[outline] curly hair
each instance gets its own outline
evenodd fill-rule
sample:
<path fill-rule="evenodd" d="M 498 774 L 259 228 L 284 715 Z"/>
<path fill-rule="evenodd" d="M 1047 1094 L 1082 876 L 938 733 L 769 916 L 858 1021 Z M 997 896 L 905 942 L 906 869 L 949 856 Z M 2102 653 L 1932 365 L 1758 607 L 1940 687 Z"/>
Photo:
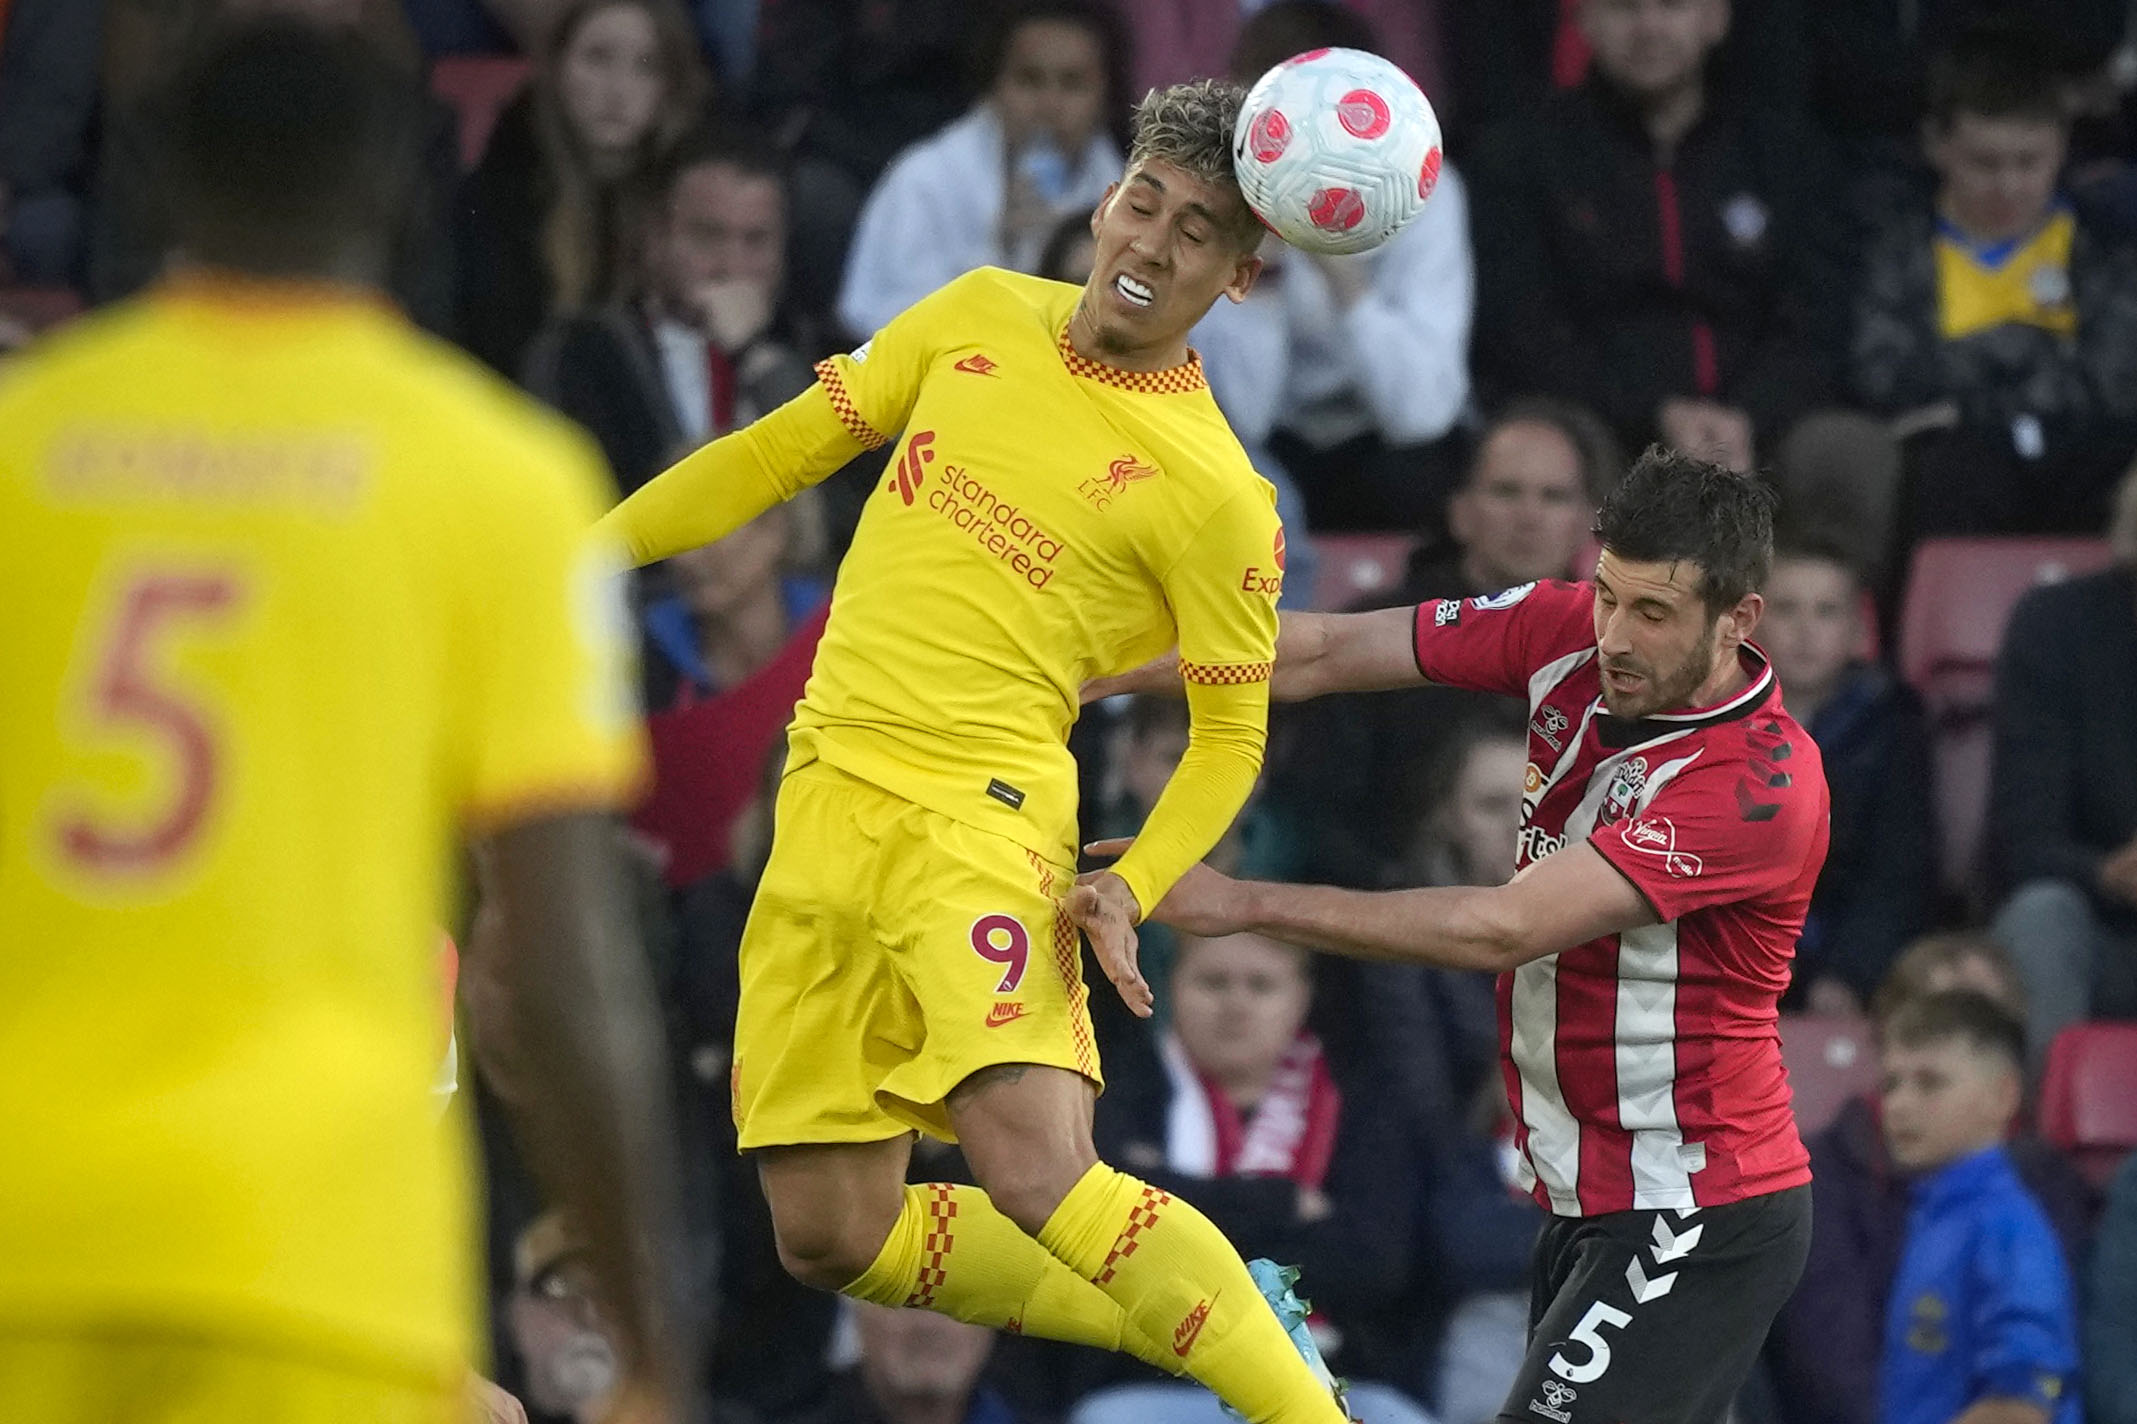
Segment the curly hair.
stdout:
<path fill-rule="evenodd" d="M 1236 197 L 1239 209 L 1227 224 L 1231 237 L 1250 250 L 1259 242 L 1263 228 L 1240 194 L 1235 173 L 1232 147 L 1233 133 L 1247 92 L 1243 86 L 1222 79 L 1201 79 L 1151 91 L 1134 107 L 1130 167 L 1152 159 L 1160 160 Z"/>
<path fill-rule="evenodd" d="M 1602 502 L 1593 532 L 1604 547 L 1621 559 L 1646 563 L 1689 561 L 1702 570 L 1702 599 L 1709 613 L 1717 616 L 1766 583 L 1773 556 L 1776 494 L 1755 476 L 1742 475 L 1659 445 L 1650 446 Z"/>

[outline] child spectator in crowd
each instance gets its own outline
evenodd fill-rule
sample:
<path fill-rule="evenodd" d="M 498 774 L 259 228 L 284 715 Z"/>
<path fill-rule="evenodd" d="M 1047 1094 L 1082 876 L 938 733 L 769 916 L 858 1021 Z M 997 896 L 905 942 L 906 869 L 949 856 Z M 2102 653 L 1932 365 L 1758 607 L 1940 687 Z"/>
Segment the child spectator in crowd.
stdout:
<path fill-rule="evenodd" d="M 1879 1393 L 1880 1424 L 2077 1424 L 2080 1416 L 2076 1307 L 2064 1254 L 2040 1206 L 2023 1184 L 2003 1143 L 2021 1109 L 2026 1049 L 2022 1025 L 1985 996 L 1960 990 L 1918 998 L 1898 1008 L 1883 1025 L 1884 1129 L 1894 1166 L 1910 1176 L 1912 1204 L 1886 1313 Z"/>
<path fill-rule="evenodd" d="M 2032 590 L 2015 607 L 2004 638 L 1995 680 L 1995 738 L 1988 822 L 2004 883 L 2014 889 L 1996 917 L 1996 934 L 2013 949 L 2033 1003 L 2028 1036 L 2037 1060 L 2062 1028 L 2082 1018 L 2137 1016 L 2137 754 L 2137 529 L 2137 467 L 2123 478 L 2109 535 L 2116 565 L 2107 571 Z"/>
<path fill-rule="evenodd" d="M 2061 78 L 2028 32 L 1999 28 L 1972 35 L 1933 64 L 1924 145 L 1937 180 L 1933 195 L 1898 184 L 1872 185 L 1886 199 L 1867 215 L 1873 231 L 1851 338 L 1856 398 L 1910 432 L 1908 497 L 1900 518 L 1903 543 L 1930 534 L 2088 530 L 2099 526 L 2112 484 L 2137 446 L 2137 255 L 2092 231 L 2060 190 L 2071 122 Z"/>
<path fill-rule="evenodd" d="M 1867 1096 L 1848 1103 L 1829 1127 L 1809 1137 L 1817 1228 L 1800 1285 L 1776 1322 L 1769 1340 L 1768 1361 L 1783 1424 L 1879 1424 L 1878 1385 L 1884 1323 L 1899 1265 L 1910 1203 L 1906 1168 L 1896 1163 L 1887 1146 L 1879 1101 Z M 1975 933 L 1927 935 L 1904 950 L 1872 1001 L 1880 1023 L 1919 999 L 1961 991 L 1987 999 L 2014 1021 L 2024 1022 L 2025 991 L 2009 955 L 1995 940 Z M 2020 1132 L 2006 1146 L 2013 1168 L 2050 1219 L 2064 1260 L 2083 1260 L 2094 1203 L 2093 1194 L 2068 1158 L 2030 1132 Z"/>
<path fill-rule="evenodd" d="M 1327 1050 L 1307 1025 L 1315 990 L 1306 951 L 1261 936 L 1242 934 L 1213 939 L 1180 936 L 1170 981 L 1171 1027 L 1160 1036 L 1157 1054 L 1107 1050 L 1109 1087 L 1099 1102 L 1094 1131 L 1100 1152 L 1207 1213 L 1244 1255 L 1300 1266 L 1323 1327 L 1318 1336 L 1335 1372 L 1348 1378 L 1353 1411 L 1377 1424 L 1430 1424 L 1422 1410 L 1384 1380 L 1388 1309 L 1410 1281 L 1416 1226 L 1415 1161 L 1381 1074 L 1356 1048 Z M 1168 1382 L 1100 1389 L 1072 1412 L 1072 1424 L 1224 1424 L 1224 1406 L 1198 1385 Z M 1140 1367 L 1115 1365 L 1117 1379 Z"/>
<path fill-rule="evenodd" d="M 869 196 L 853 239 L 838 303 L 839 319 L 857 337 L 873 333 L 914 302 L 966 271 L 990 264 L 1032 273 L 1055 226 L 1070 213 L 1088 213 L 1121 173 L 1123 159 L 1106 122 L 1119 109 L 1114 75 L 1122 57 L 1117 22 L 1096 0 L 1032 0 L 1013 9 L 994 48 L 987 94 L 965 116 L 898 156 Z"/>
<path fill-rule="evenodd" d="M 678 142 L 701 120 L 708 86 L 687 21 L 672 0 L 576 0 L 564 9 L 536 61 L 533 83 L 502 114 L 479 165 L 465 185 L 459 209 L 459 333 L 462 345 L 509 377 L 520 376 L 532 338 L 549 315 L 611 301 L 621 294 L 661 174 Z"/>
<path fill-rule="evenodd" d="M 80 279 L 92 128 L 98 100 L 98 67 L 102 38 L 104 0 L 15 0 L 0 9 L 0 281 L 71 286 Z"/>
<path fill-rule="evenodd" d="M 1831 844 L 1798 946 L 1788 1007 L 1830 1014 L 1859 1014 L 1903 946 L 1929 927 L 1937 878 L 1928 730 L 1919 700 L 1880 665 L 1863 657 L 1865 583 L 1838 546 L 1808 539 L 1778 548 L 1765 590 L 1766 608 L 1756 633 L 1781 682 L 1788 709 L 1819 746 L 1831 795 Z"/>
<path fill-rule="evenodd" d="M 2137 1154 L 2122 1165 L 2111 1184 L 2096 1239 L 2084 1351 L 2089 1424 L 2137 1424 Z"/>
<path fill-rule="evenodd" d="M 1333 256 L 1302 252 L 1270 239 L 1263 246 L 1264 272 L 1245 302 L 1219 302 L 1190 338 L 1204 356 L 1213 391 L 1259 468 L 1278 463 L 1300 490 L 1313 529 L 1441 528 L 1447 495 L 1461 464 L 1451 433 L 1469 408 L 1468 344 L 1476 291 L 1462 178 L 1449 166 L 1417 219 L 1371 253 Z M 1245 84 L 1295 53 L 1334 46 L 1377 52 L 1378 39 L 1364 18 L 1328 0 L 1276 0 L 1245 21 L 1230 63 L 1231 78 Z"/>
<path fill-rule="evenodd" d="M 629 299 L 554 317 L 535 342 L 527 370 L 527 387 L 593 433 L 606 455 L 620 495 L 627 495 L 683 453 L 751 422 L 808 387 L 818 339 L 784 302 L 787 211 L 782 169 L 777 154 L 752 136 L 703 132 L 685 141 L 672 160 L 645 230 Z"/>
<path fill-rule="evenodd" d="M 551 1210 L 530 1223 L 515 1242 L 513 1290 L 505 1306 L 509 1336 L 525 1375 L 524 1398 L 533 1424 L 601 1424 L 621 1378 L 622 1364 L 610 1331 L 602 1318 L 584 1248 L 561 1213 Z"/>

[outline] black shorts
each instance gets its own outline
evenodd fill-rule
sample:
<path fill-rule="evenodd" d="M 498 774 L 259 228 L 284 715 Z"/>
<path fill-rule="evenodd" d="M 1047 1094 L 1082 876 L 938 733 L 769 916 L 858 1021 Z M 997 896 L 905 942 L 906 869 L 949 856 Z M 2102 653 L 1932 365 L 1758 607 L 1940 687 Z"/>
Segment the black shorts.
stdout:
<path fill-rule="evenodd" d="M 1718 1424 L 1762 1349 L 1770 1324 L 1795 1287 L 1806 1260 L 1811 1228 L 1811 1190 L 1805 1186 L 1721 1206 L 1688 1210 L 1635 1210 L 1588 1218 L 1552 1217 L 1535 1247 L 1528 1355 L 1499 1419 L 1517 1424 Z"/>

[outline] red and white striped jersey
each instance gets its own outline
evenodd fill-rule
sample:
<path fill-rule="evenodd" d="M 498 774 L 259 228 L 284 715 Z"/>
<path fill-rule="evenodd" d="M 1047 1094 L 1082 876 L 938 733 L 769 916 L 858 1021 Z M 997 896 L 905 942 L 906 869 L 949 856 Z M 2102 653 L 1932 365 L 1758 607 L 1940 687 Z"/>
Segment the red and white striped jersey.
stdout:
<path fill-rule="evenodd" d="M 1719 705 L 1638 719 L 1616 718 L 1602 705 L 1591 584 L 1552 581 L 1486 597 L 1425 602 L 1416 610 L 1414 644 L 1419 670 L 1433 683 L 1526 697 L 1531 713 L 1517 869 L 1584 838 L 1649 900 L 1662 923 L 1576 945 L 1499 977 L 1501 1052 L 1528 1184 L 1540 1204 L 1559 1215 L 1713 1206 L 1807 1183 L 1808 1157 L 1795 1127 L 1777 1032 L 1778 1004 L 1828 841 L 1828 793 L 1817 746 L 1783 708 L 1778 681 L 1762 653 L 1747 645 L 1741 653 L 1751 684 Z"/>

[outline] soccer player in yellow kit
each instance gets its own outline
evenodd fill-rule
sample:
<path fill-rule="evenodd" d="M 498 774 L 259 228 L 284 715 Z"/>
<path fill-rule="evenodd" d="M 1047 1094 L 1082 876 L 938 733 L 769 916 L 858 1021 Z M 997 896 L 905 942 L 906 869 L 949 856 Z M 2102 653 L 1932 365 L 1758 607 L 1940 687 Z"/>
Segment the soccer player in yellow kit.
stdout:
<path fill-rule="evenodd" d="M 827 631 L 793 725 L 770 859 L 744 937 L 733 1093 L 741 1147 L 756 1149 L 784 1263 L 802 1280 L 882 1304 L 930 1307 L 976 1323 L 1122 1350 L 1204 1383 L 1254 1422 L 1342 1419 L 1326 1381 L 1299 1358 L 1232 1247 L 1193 1207 L 1096 1161 L 1089 1124 L 1100 1075 L 1080 969 L 1079 926 L 1130 1008 L 1147 1015 L 1151 994 L 1135 967 L 1133 923 L 1224 833 L 1259 773 L 1284 550 L 1273 498 L 1223 421 L 1185 336 L 1218 297 L 1243 298 L 1257 276 L 1259 229 L 1231 177 L 1230 138 L 1242 91 L 1205 81 L 1151 94 L 1138 109 L 1130 167 L 1095 212 L 1096 268 L 1085 288 L 981 269 L 921 300 L 854 353 L 821 363 L 816 386 L 770 416 L 693 454 L 615 509 L 605 522 L 642 563 L 714 540 L 874 446 L 896 445 L 840 571 Z M 1076 770 L 1065 745 L 1085 679 L 1135 665 L 1178 639 L 1192 721 L 1191 746 L 1128 857 L 1076 883 Z M 960 1141 L 981 1188 L 904 1184 L 913 1129 Z"/>
<path fill-rule="evenodd" d="M 665 1420 L 690 1356 L 664 1287 L 639 1254 L 678 1241 L 652 1003 L 632 960 L 610 815 L 641 774 L 622 645 L 599 603 L 614 578 L 587 540 L 602 476 L 584 439 L 409 325 L 373 295 L 423 128 L 412 94 L 357 40 L 284 19 L 224 36 L 186 72 L 163 116 L 172 203 L 189 269 L 143 299 L 92 317 L 11 365 L 0 387 L 0 1110 L 0 1419 L 15 1424 L 440 1424 L 460 1418 L 477 1306 L 465 1134 L 436 1124 L 436 944 L 457 836 L 473 835 L 491 869 L 508 951 L 483 968 L 507 1000 L 503 1020 L 543 1045 L 520 1118 L 539 1166 L 595 1232 L 616 1318 L 637 1350 L 636 1418 Z"/>

